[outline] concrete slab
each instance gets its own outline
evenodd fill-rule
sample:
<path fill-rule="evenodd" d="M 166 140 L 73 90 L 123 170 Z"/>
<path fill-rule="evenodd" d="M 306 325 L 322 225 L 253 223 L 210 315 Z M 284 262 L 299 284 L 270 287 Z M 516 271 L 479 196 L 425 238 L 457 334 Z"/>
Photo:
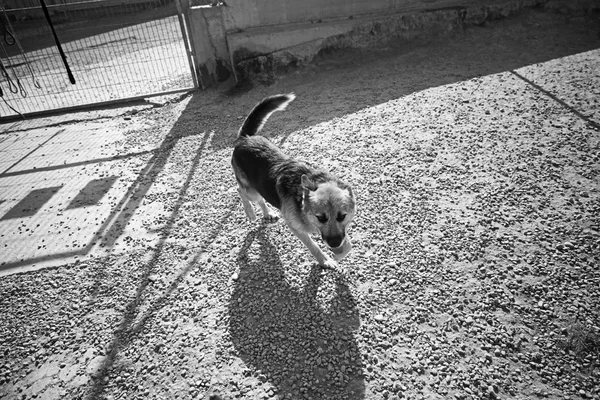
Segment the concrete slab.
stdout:
<path fill-rule="evenodd" d="M 307 22 L 284 25 L 261 27 L 246 30 L 236 33 L 231 33 L 227 37 L 229 47 L 234 55 L 235 61 L 242 61 L 247 58 L 254 57 L 258 55 L 270 54 L 278 50 L 285 49 L 305 43 L 349 32 L 357 22 L 353 20 L 343 20 L 329 21 L 318 23 Z"/>
<path fill-rule="evenodd" d="M 0 250 L 0 275 L 9 274 L 17 270 L 21 272 L 70 262 L 96 256 L 119 247 L 120 243 L 109 236 L 119 222 L 119 217 L 131 188 L 153 153 L 153 147 L 132 149 L 129 153 L 122 154 L 122 144 L 125 130 L 132 128 L 121 126 L 122 120 L 106 121 L 102 120 L 57 127 L 40 128 L 8 134 L 0 146 L 0 239 L 3 246 Z M 119 229 L 119 237 L 127 233 L 127 229 L 135 229 L 136 221 L 132 221 L 131 227 Z M 152 242 L 152 238 L 144 238 L 139 243 Z"/>

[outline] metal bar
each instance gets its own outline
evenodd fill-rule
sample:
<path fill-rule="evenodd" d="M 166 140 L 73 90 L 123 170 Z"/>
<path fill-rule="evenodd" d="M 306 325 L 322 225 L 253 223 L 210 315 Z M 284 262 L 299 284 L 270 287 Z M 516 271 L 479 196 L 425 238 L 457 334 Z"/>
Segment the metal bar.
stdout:
<path fill-rule="evenodd" d="M 184 44 L 192 77 L 194 88 L 198 88 L 198 83 L 191 51 L 188 40 L 188 34 L 185 23 L 183 17 L 183 13 L 181 5 L 180 0 L 175 0 L 176 5 L 177 9 L 179 22 L 181 29 L 182 35 L 184 40 Z"/>
<path fill-rule="evenodd" d="M 105 108 L 109 106 L 122 104 L 123 105 L 130 102 L 136 102 L 148 98 L 168 95 L 187 92 L 187 94 L 197 89 L 184 88 L 186 89 L 181 89 L 144 95 L 122 99 L 113 100 L 95 103 L 84 104 L 80 105 L 47 110 L 28 113 L 23 113 L 23 116 L 33 118 L 48 116 L 60 113 L 64 113 L 88 110 L 99 108 Z M 0 124 L 23 119 L 18 115 L 9 115 L 11 116 L 0 117 Z"/>
<path fill-rule="evenodd" d="M 128 1 L 120 0 L 94 0 L 90 1 L 83 1 L 68 3 L 47 5 L 48 10 L 73 9 L 98 8 L 103 8 L 109 6 L 120 6 L 129 4 L 134 3 L 154 3 L 154 0 L 126 0 Z M 34 7 L 10 8 L 5 9 L 8 11 L 21 11 L 38 10 L 42 8 L 39 5 Z"/>
<path fill-rule="evenodd" d="M 76 82 L 69 65 L 66 55 L 63 50 L 61 43 L 55 31 L 55 29 L 49 13 L 47 8 L 45 4 L 45 0 L 40 0 L 45 17 L 47 22 L 51 29 L 55 42 L 55 44 L 61 56 L 71 84 L 75 84 Z"/>
<path fill-rule="evenodd" d="M 190 46 L 190 51 L 193 64 L 194 68 L 192 72 L 193 78 L 195 81 L 195 86 L 198 87 L 200 86 L 201 82 L 198 82 L 198 78 L 195 67 L 198 65 L 196 50 L 196 47 L 194 41 L 193 35 L 191 31 L 190 14 L 190 3 L 188 0 L 187 4 L 187 8 L 183 14 L 185 24 Z M 205 89 L 203 85 L 202 89 Z"/>

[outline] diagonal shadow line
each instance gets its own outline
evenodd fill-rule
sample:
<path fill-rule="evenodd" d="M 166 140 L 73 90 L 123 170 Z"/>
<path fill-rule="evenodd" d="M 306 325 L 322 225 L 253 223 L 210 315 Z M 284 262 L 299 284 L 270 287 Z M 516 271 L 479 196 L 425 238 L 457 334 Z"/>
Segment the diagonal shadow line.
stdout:
<path fill-rule="evenodd" d="M 154 154 L 140 173 L 117 204 L 103 222 L 86 245 L 78 250 L 62 252 L 57 254 L 52 254 L 6 263 L 0 263 L 0 271 L 31 265 L 40 262 L 45 262 L 73 256 L 84 256 L 90 252 L 97 242 L 104 246 L 112 246 L 124 230 L 128 222 L 150 188 L 156 177 L 166 164 L 173 149 L 180 138 L 199 135 L 194 133 L 187 133 L 183 134 L 177 133 L 174 126 L 158 147 L 147 152 Z M 200 153 L 206 145 L 209 133 L 207 131 L 203 142 L 199 148 Z M 113 234 L 113 238 L 107 239 L 108 234 Z M 127 154 L 118 158 L 127 158 Z M 36 169 L 35 172 L 41 171 L 43 169 Z"/>
<path fill-rule="evenodd" d="M 200 257 L 205 251 L 214 241 L 222 229 L 223 223 L 230 217 L 234 210 L 236 203 L 233 198 L 232 204 L 228 207 L 229 211 L 225 213 L 217 227 L 211 232 L 206 241 L 197 251 L 195 256 L 181 272 L 176 277 L 162 295 L 155 300 L 142 315 L 134 325 L 135 313 L 142 301 L 142 295 L 149 283 L 148 277 L 154 265 L 158 262 L 164 246 L 164 241 L 161 247 L 154 254 L 152 259 L 148 264 L 148 268 L 142 278 L 134 299 L 127 306 L 124 312 L 124 317 L 122 323 L 115 329 L 114 336 L 99 373 L 90 393 L 85 397 L 90 400 L 99 398 L 104 390 L 105 386 L 104 377 L 108 376 L 108 372 L 113 365 L 120 350 L 133 339 L 133 335 L 137 334 L 143 330 L 147 323 L 151 321 L 155 316 L 156 312 L 163 308 L 168 298 L 188 274 L 194 267 Z"/>
<path fill-rule="evenodd" d="M 76 167 L 81 166 L 98 163 L 114 161 L 136 157 L 148 154 L 158 152 L 154 149 L 145 151 L 130 153 L 122 155 L 118 155 L 109 157 L 99 158 L 66 164 L 57 165 L 53 166 L 43 167 L 33 169 L 10 172 L 6 172 L 0 173 L 0 178 L 10 177 L 15 176 L 24 175 L 32 173 L 44 172 Z M 13 167 L 12 165 L 7 171 Z"/>
<path fill-rule="evenodd" d="M 133 215 L 133 211 L 137 208 L 152 185 L 154 181 L 155 176 L 163 169 L 167 162 L 170 154 L 179 139 L 175 134 L 170 133 L 163 141 L 158 149 L 150 151 L 153 155 L 136 179 L 130 186 L 117 205 L 106 218 L 100 227 L 84 247 L 77 250 L 46 255 L 8 263 L 2 263 L 0 266 L 0 271 L 31 265 L 40 262 L 44 262 L 72 256 L 85 256 L 101 239 L 104 246 L 113 244 L 118 238 Z M 107 229 L 114 235 L 118 235 L 110 240 L 106 240 L 106 233 Z M 210 133 L 206 133 L 205 139 L 199 148 L 200 152 L 206 145 L 206 139 Z M 37 168 L 36 172 L 41 170 Z M 125 213 L 130 212 L 128 216 Z M 111 227 L 114 220 L 115 222 Z"/>
<path fill-rule="evenodd" d="M 146 165 L 115 207 L 113 212 L 107 217 L 90 242 L 92 247 L 95 242 L 100 240 L 100 247 L 112 247 L 123 232 L 126 226 L 133 216 L 134 212 L 139 206 L 150 189 L 158 173 L 163 170 L 168 161 L 169 157 L 180 137 L 176 137 L 177 135 L 170 133 L 163 141 L 160 147 Z M 198 153 L 194 162 L 194 168 L 195 168 L 211 134 L 206 132 L 204 138 L 198 149 Z"/>
<path fill-rule="evenodd" d="M 9 140 L 10 136 L 8 134 L 4 136 L 4 134 L 11 132 L 11 130 L 10 129 L 2 130 L 0 128 L 0 145 L 6 141 Z M 13 126 L 9 127 L 10 128 Z M 0 126 L 1 128 L 1 124 Z"/>
<path fill-rule="evenodd" d="M 141 278 L 134 298 L 126 307 L 123 319 L 121 323 L 114 333 L 114 337 L 107 355 L 100 369 L 99 375 L 88 396 L 91 399 L 99 398 L 104 390 L 104 378 L 114 363 L 119 350 L 131 340 L 135 334 L 141 331 L 147 323 L 154 317 L 156 312 L 162 308 L 170 295 L 193 268 L 196 264 L 199 258 L 220 233 L 223 225 L 230 217 L 234 210 L 236 203 L 234 197 L 228 206 L 228 210 L 208 236 L 207 240 L 197 251 L 195 256 L 177 276 L 161 296 L 154 301 L 142 315 L 138 322 L 134 324 L 136 313 L 143 299 L 143 294 L 149 283 L 149 275 L 159 261 L 166 243 L 166 239 L 172 232 L 186 193 L 190 185 L 203 153 L 213 134 L 207 133 L 196 154 L 185 182 L 179 192 L 177 201 L 167 223 L 166 234 L 160 240 L 151 260 L 148 262 L 146 270 Z"/>
<path fill-rule="evenodd" d="M 172 131 L 165 138 L 158 149 L 148 151 L 148 153 L 153 153 L 153 157 L 149 160 L 143 170 L 139 172 L 137 177 L 131 185 L 118 203 L 104 221 L 93 236 L 83 248 L 73 251 L 47 255 L 8 263 L 4 263 L 0 265 L 0 271 L 21 267 L 39 262 L 49 261 L 72 256 L 84 256 L 95 246 L 98 241 L 102 240 L 101 244 L 108 245 L 112 245 L 119 237 L 115 237 L 110 240 L 106 240 L 107 235 L 106 231 L 115 235 L 120 235 L 131 218 L 136 208 L 137 208 L 152 185 L 157 174 L 163 169 L 167 162 L 171 152 L 179 140 L 180 136 Z M 205 133 L 205 138 L 199 149 L 200 153 L 206 145 L 209 133 Z M 127 158 L 126 154 L 120 158 Z M 35 169 L 36 173 L 42 169 Z M 185 136 L 193 136 L 191 133 Z M 125 215 L 129 211 L 129 216 Z"/>
<path fill-rule="evenodd" d="M 59 130 L 47 139 L 41 143 L 35 148 L 14 163 L 10 166 L 0 173 L 0 177 L 4 176 L 9 170 L 13 168 L 32 154 L 38 150 L 42 147 L 47 143 L 66 130 L 66 128 L 64 128 Z"/>
<path fill-rule="evenodd" d="M 543 88 L 539 85 L 515 71 L 511 70 L 510 72 L 517 77 L 535 88 L 558 103 L 562 106 L 570 111 L 596 129 L 600 131 L 600 125 L 599 123 L 584 115 L 579 111 L 555 95 Z"/>
<path fill-rule="evenodd" d="M 76 256 L 85 256 L 89 250 L 91 246 L 87 245 L 82 249 L 57 253 L 50 254 L 21 260 L 8 263 L 0 263 L 0 271 L 10 270 L 10 269 L 23 267 L 35 264 L 36 263 L 44 262 L 58 259 Z"/>
<path fill-rule="evenodd" d="M 160 149 L 147 164 L 143 171 L 139 173 L 134 183 L 130 185 L 127 191 L 123 196 L 114 210 L 105 220 L 86 246 L 89 250 L 95 245 L 96 241 L 100 241 L 100 247 L 112 247 L 124 230 L 127 224 L 151 187 L 157 174 L 164 168 L 171 152 L 180 138 L 174 138 L 174 127 L 162 143 Z M 206 133 L 197 150 L 185 183 L 180 190 L 175 206 L 167 222 L 164 236 L 159 239 L 155 256 L 161 252 L 166 239 L 172 230 L 174 222 L 177 216 L 193 175 L 196 169 L 204 149 L 208 143 L 211 133 Z M 149 265 L 153 265 L 154 257 Z M 111 220 L 115 220 L 111 227 Z M 149 275 L 147 271 L 145 278 Z"/>

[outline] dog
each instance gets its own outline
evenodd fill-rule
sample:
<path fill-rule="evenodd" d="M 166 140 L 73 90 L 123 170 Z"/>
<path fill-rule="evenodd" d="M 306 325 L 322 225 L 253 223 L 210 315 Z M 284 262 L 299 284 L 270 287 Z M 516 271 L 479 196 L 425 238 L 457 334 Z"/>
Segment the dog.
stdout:
<path fill-rule="evenodd" d="M 321 266 L 327 268 L 336 268 L 338 262 L 348 254 L 352 247 L 347 230 L 356 213 L 356 204 L 352 188 L 330 173 L 316 168 L 305 162 L 296 160 L 283 153 L 278 147 L 265 137 L 257 135 L 273 112 L 285 110 L 289 103 L 295 99 L 295 95 L 291 93 L 271 96 L 264 99 L 255 106 L 244 121 L 235 140 L 231 163 L 238 185 L 238 191 L 246 214 L 250 221 L 254 221 L 256 216 L 251 202 L 258 203 L 266 220 L 276 221 L 279 215 L 268 208 L 267 203 L 279 210 L 285 222 L 291 230 L 309 250 Z M 310 234 L 319 234 L 334 255 L 334 259 L 325 254 L 311 238 Z"/>

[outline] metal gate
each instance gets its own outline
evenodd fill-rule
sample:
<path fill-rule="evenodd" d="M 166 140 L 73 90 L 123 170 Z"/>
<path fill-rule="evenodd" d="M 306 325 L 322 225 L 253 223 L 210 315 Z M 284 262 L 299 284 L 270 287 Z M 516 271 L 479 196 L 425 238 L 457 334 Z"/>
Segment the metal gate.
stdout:
<path fill-rule="evenodd" d="M 179 92 L 196 88 L 197 84 L 183 17 L 178 0 L 44 0 L 48 13 L 47 19 L 40 0 L 0 0 L 0 86 L 2 93 L 0 104 L 0 119 L 17 116 L 42 114 L 51 111 L 65 111 L 82 107 Z M 58 46 L 54 38 L 52 26 L 58 38 Z M 73 84 L 67 71 L 72 71 Z M 65 56 L 61 57 L 59 44 Z"/>

